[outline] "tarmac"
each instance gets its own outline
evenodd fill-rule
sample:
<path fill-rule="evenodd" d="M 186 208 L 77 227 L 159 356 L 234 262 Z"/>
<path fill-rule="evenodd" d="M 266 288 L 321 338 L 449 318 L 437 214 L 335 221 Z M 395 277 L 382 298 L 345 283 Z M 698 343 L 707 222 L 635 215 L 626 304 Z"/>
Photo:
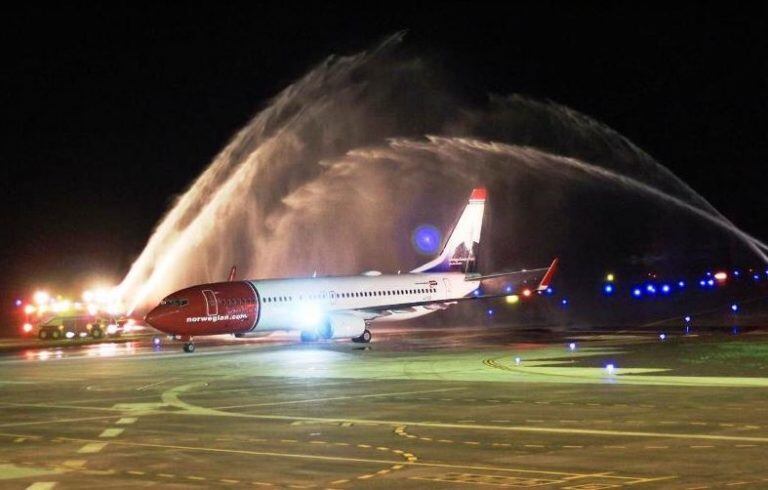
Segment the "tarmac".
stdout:
<path fill-rule="evenodd" d="M 149 338 L 65 347 L 38 344 L 0 353 L 0 489 L 175 487 L 356 488 L 525 488 L 594 490 L 612 488 L 768 488 L 768 334 L 754 333 L 668 332 L 662 341 L 658 332 L 633 329 L 567 332 L 556 329 L 521 330 L 502 325 L 433 328 L 402 326 L 374 330 L 374 342 L 368 346 L 344 342 L 301 344 L 291 335 L 261 339 L 199 338 L 195 354 L 182 353 L 180 344 L 167 341 L 155 348 Z"/>

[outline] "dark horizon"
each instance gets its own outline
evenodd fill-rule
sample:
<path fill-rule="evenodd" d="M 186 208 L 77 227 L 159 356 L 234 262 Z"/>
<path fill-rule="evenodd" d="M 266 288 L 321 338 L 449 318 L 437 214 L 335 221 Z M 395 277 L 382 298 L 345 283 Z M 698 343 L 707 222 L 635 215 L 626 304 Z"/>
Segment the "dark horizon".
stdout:
<path fill-rule="evenodd" d="M 461 90 L 478 94 L 522 93 L 567 105 L 616 129 L 683 179 L 737 225 L 757 238 L 768 238 L 768 222 L 761 216 L 768 199 L 760 184 L 768 151 L 765 129 L 768 125 L 768 34 L 765 7 L 732 9 L 691 3 L 657 11 L 622 2 L 577 5 L 553 2 L 478 8 L 469 3 L 359 12 L 328 7 L 267 6 L 245 13 L 237 6 L 112 5 L 17 8 L 6 15 L 3 83 L 5 128 L 2 226 L 6 235 L 0 256 L 3 323 L 14 299 L 41 285 L 64 292 L 95 276 L 119 282 L 143 247 L 160 218 L 239 128 L 275 94 L 330 54 L 345 55 L 365 50 L 392 32 L 408 30 L 404 49 L 426 57 L 454 78 L 448 81 Z"/>

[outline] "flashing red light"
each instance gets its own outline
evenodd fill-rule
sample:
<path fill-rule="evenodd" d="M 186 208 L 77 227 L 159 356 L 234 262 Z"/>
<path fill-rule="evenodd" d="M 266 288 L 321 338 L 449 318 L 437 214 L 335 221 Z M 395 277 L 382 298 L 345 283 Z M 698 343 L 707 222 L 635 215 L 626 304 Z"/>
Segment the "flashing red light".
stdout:
<path fill-rule="evenodd" d="M 522 292 L 523 296 L 528 297 L 530 297 L 532 293 L 532 291 L 531 290 L 526 288 Z"/>

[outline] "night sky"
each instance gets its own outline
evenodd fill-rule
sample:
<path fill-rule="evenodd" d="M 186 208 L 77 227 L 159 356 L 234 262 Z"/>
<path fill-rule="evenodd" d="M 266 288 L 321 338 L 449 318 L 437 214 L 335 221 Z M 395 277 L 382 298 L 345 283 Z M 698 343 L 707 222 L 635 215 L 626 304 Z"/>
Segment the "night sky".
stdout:
<path fill-rule="evenodd" d="M 641 2 L 509 4 L 505 7 L 481 6 L 477 3 L 389 8 L 342 8 L 283 3 L 272 6 L 241 5 L 125 4 L 94 2 L 52 8 L 39 6 L 5 8 L 2 23 L 2 120 L 2 244 L 0 248 L 2 322 L 6 322 L 12 300 L 40 284 L 62 291 L 96 277 L 118 282 L 141 251 L 157 221 L 228 140 L 268 99 L 330 53 L 350 54 L 367 48 L 393 32 L 408 29 L 404 49 L 429 57 L 456 78 L 450 82 L 473 93 L 522 93 L 570 106 L 618 130 L 675 172 L 743 229 L 762 239 L 768 239 L 766 165 L 768 158 L 768 25 L 765 6 L 750 10 L 703 2 L 675 4 L 666 10 L 653 10 Z"/>

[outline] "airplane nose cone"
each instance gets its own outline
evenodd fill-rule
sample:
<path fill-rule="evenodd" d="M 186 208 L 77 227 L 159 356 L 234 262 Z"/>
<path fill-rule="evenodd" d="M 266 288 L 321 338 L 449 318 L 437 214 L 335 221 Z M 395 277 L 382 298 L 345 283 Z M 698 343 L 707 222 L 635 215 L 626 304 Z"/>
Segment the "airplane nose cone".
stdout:
<path fill-rule="evenodd" d="M 172 318 L 173 310 L 162 306 L 157 306 L 148 313 L 145 317 L 145 322 L 160 331 L 167 332 L 170 327 L 172 327 Z"/>

